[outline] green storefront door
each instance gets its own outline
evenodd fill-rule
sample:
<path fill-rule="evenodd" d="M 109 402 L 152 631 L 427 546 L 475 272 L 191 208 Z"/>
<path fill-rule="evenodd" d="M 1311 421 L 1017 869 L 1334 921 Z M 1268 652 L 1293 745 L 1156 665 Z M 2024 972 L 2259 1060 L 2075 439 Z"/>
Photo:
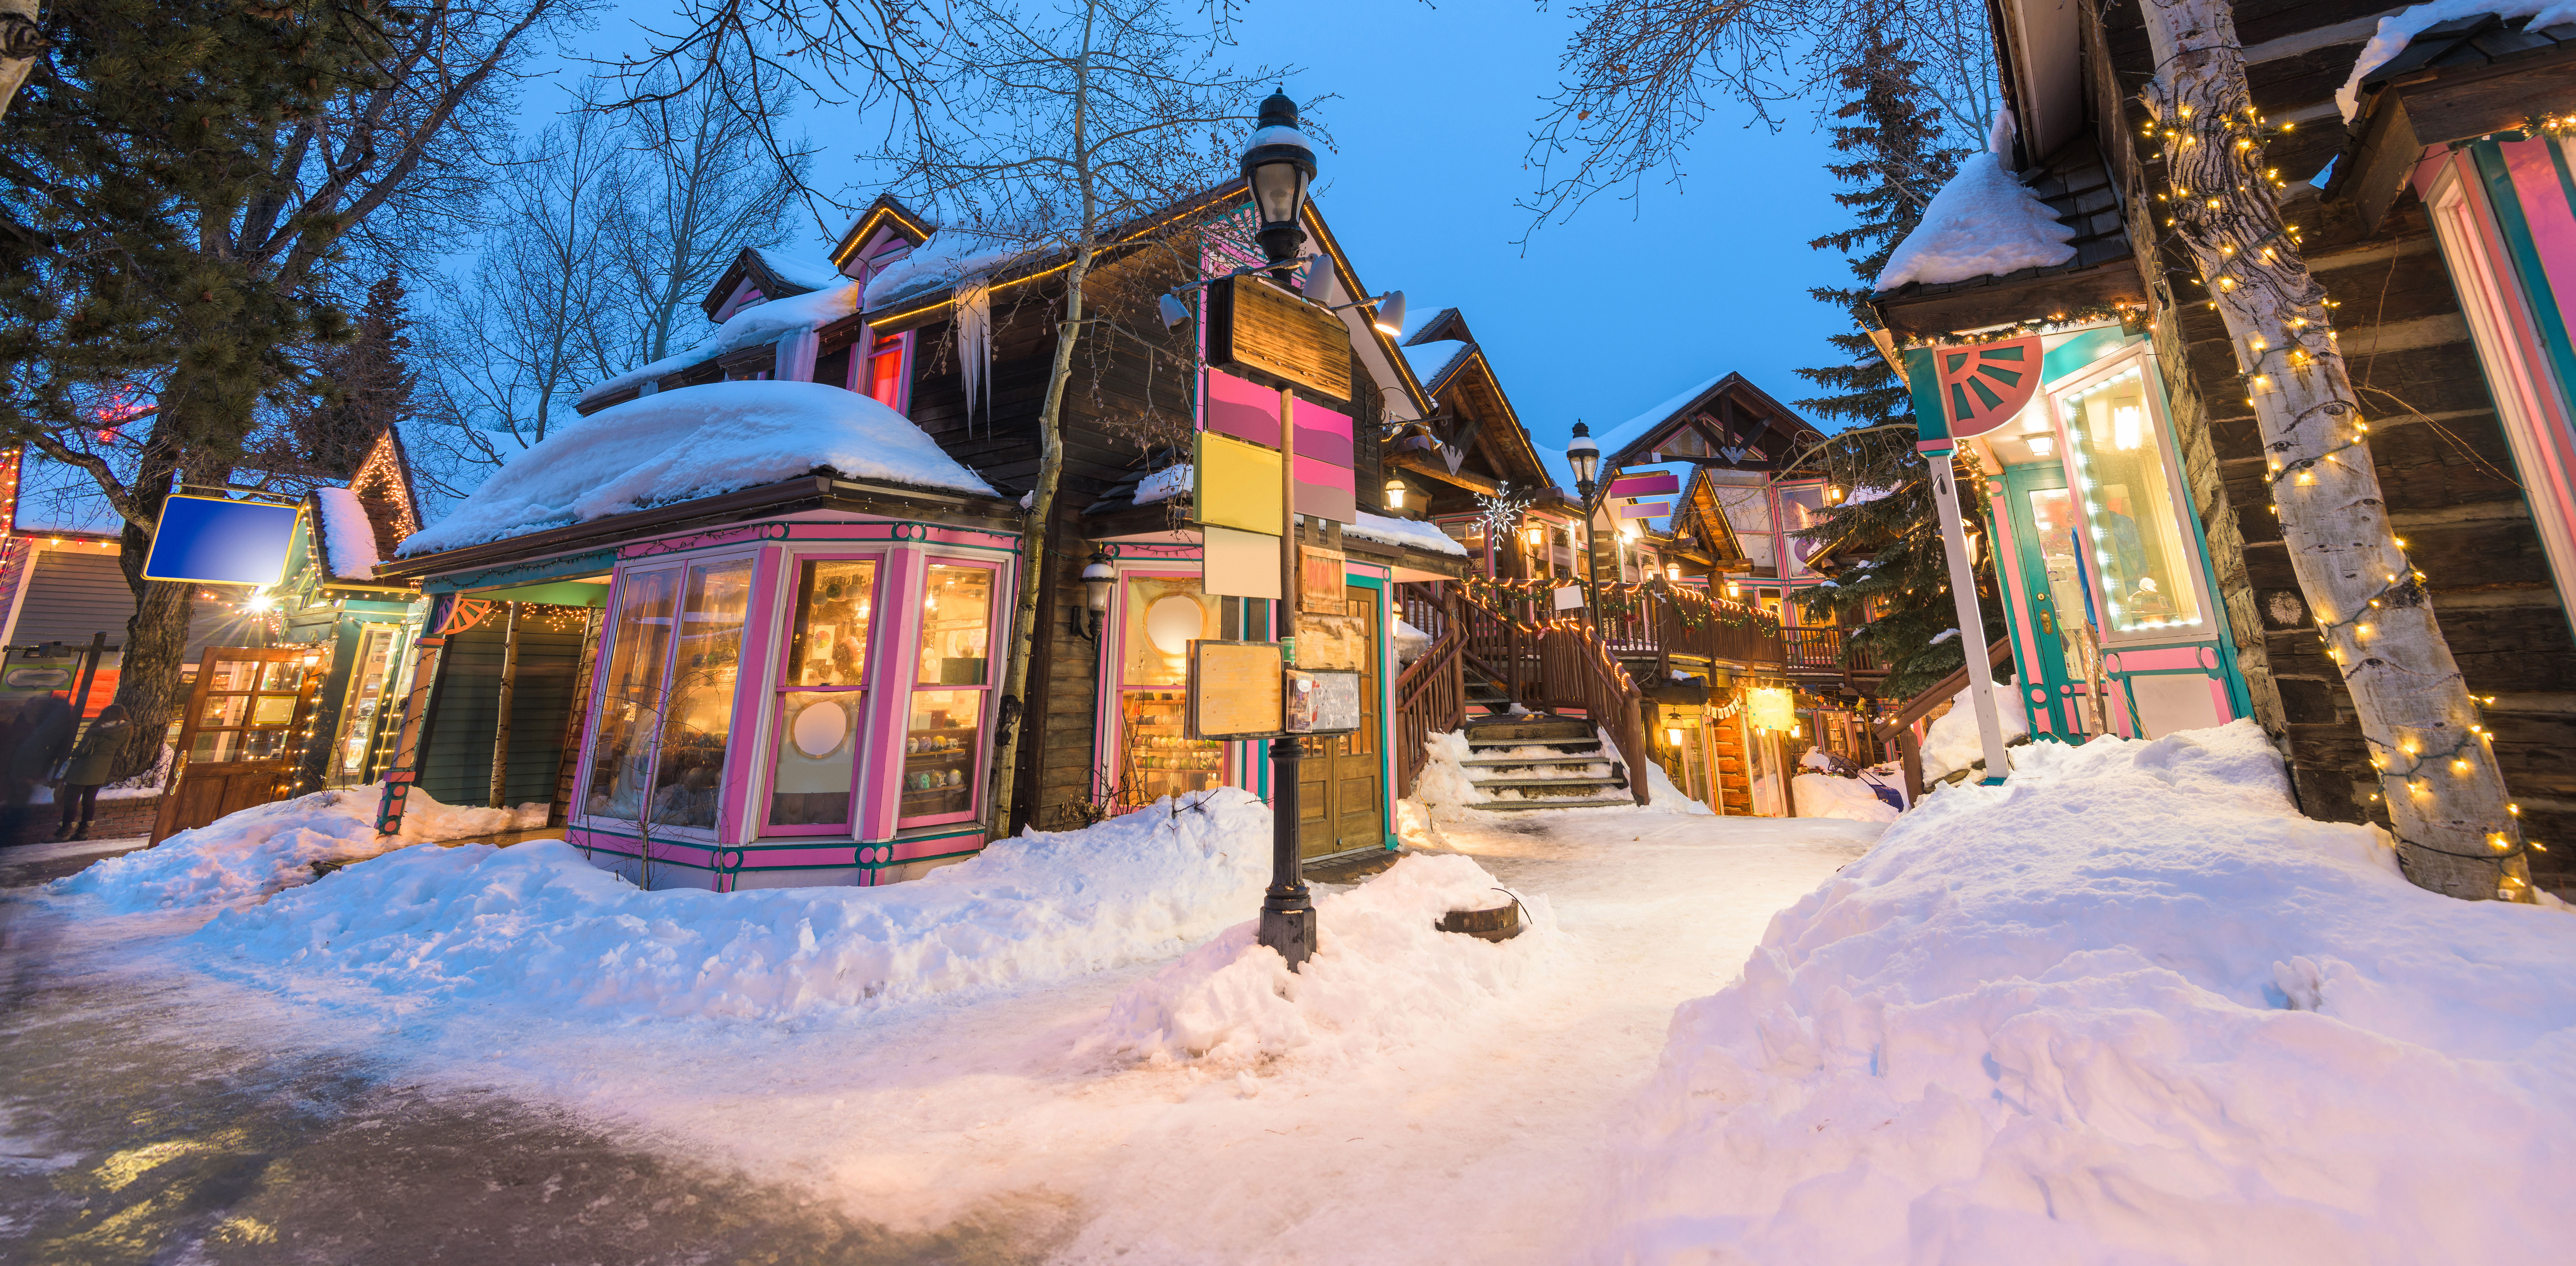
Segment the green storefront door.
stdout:
<path fill-rule="evenodd" d="M 2024 700 L 2033 713 L 2034 728 L 2066 736 L 2087 731 L 2082 703 L 2088 694 L 2082 640 L 2089 617 L 2077 544 L 2080 515 L 2058 463 L 2040 462 L 2005 467 L 2006 503 L 2011 516 L 2025 610 L 2017 621 L 2030 631 L 2039 663 L 2023 665 Z M 2044 700 L 2031 697 L 2034 690 L 2044 692 Z"/>

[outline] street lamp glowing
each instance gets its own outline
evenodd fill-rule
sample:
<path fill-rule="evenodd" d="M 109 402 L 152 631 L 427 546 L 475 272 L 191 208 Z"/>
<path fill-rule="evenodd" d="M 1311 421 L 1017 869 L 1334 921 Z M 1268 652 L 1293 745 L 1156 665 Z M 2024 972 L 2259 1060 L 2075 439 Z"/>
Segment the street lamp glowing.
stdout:
<path fill-rule="evenodd" d="M 1578 492 L 1588 498 L 1598 470 L 1599 450 L 1585 423 L 1579 420 L 1573 425 L 1572 436 L 1566 450 L 1567 458 L 1578 485 Z"/>
<path fill-rule="evenodd" d="M 1384 485 L 1384 502 L 1389 509 L 1400 510 L 1404 508 L 1405 499 L 1409 490 L 1406 484 L 1399 478 L 1389 478 Z"/>

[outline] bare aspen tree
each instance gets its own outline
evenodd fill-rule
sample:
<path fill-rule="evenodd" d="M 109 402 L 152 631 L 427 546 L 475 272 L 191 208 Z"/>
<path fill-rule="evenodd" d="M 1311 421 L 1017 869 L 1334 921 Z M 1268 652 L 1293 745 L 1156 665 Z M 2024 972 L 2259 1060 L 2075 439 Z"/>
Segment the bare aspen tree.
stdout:
<path fill-rule="evenodd" d="M 2264 162 L 2263 121 L 2253 103 L 2230 7 L 2221 0 L 2145 0 L 2141 7 L 2158 71 L 2143 93 L 2167 162 L 2168 185 L 2159 195 L 2170 235 L 2188 249 L 2234 347 L 2266 449 L 2266 466 L 2290 559 L 2328 653 L 2348 687 L 2382 790 L 2404 872 L 2419 886 L 2461 897 L 2530 900 L 2525 846 L 2479 713 L 2438 625 L 2428 593 L 2390 522 L 2367 440 L 2368 428 L 2338 347 L 2325 296 L 2301 257 L 2295 231 L 2283 222 Z"/>

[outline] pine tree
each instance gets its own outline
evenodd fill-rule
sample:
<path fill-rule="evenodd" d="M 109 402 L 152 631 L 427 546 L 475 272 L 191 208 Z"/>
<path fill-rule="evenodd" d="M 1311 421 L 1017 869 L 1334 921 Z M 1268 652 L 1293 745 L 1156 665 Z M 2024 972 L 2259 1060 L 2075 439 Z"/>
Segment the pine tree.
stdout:
<path fill-rule="evenodd" d="M 1917 437 L 1907 388 L 1867 334 L 1870 284 L 1966 152 L 1943 146 L 1941 118 L 1917 78 L 1922 66 L 1882 30 L 1863 40 L 1861 58 L 1838 77 L 1850 100 L 1837 110 L 1833 144 L 1847 160 L 1827 167 L 1848 188 L 1834 197 L 1856 216 L 1852 227 L 1813 240 L 1810 247 L 1845 252 L 1858 285 L 1811 288 L 1811 296 L 1851 314 L 1855 328 L 1829 337 L 1843 363 L 1795 371 L 1831 394 L 1798 401 L 1797 406 L 1845 425 L 1804 459 L 1806 467 L 1823 469 L 1846 497 L 1798 535 L 1821 546 L 1845 541 L 1848 553 L 1870 555 L 1829 586 L 1809 591 L 1805 613 L 1856 628 L 1852 643 L 1872 649 L 1890 665 L 1887 693 L 1908 696 L 1955 671 L 1964 663 L 1961 639 L 1939 637 L 1957 624 L 1924 460 L 1914 447 Z M 1990 568 L 1980 567 L 1980 591 L 1991 598 Z M 1989 619 L 1989 637 L 2000 637 L 2000 619 Z"/>
<path fill-rule="evenodd" d="M 264 463 L 270 472 L 345 480 L 355 473 L 377 436 L 410 416 L 417 375 L 407 364 L 409 320 L 404 310 L 405 287 L 391 271 L 371 287 L 356 324 L 356 338 L 345 344 L 326 347 L 314 357 L 314 368 L 324 381 L 318 403 L 292 411 L 279 450 Z"/>

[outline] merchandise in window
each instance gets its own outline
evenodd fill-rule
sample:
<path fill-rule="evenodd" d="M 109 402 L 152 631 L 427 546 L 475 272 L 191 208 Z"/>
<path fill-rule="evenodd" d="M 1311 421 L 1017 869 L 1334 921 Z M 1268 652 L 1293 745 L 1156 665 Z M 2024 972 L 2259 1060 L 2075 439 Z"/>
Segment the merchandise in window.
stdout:
<path fill-rule="evenodd" d="M 808 560 L 800 565 L 793 627 L 781 689 L 767 822 L 774 827 L 842 827 L 850 823 L 858 740 L 878 568 L 877 560 Z"/>
<path fill-rule="evenodd" d="M 628 574 L 620 590 L 584 809 L 590 814 L 692 829 L 711 829 L 717 824 L 717 797 L 731 725 L 751 567 L 747 559 Z"/>
<path fill-rule="evenodd" d="M 901 778 L 898 825 L 970 818 L 978 801 L 982 727 L 990 681 L 990 641 L 995 572 L 990 568 L 935 563 L 927 569 L 922 598 L 922 618 Z"/>
<path fill-rule="evenodd" d="M 2061 407 L 2074 440 L 2074 466 L 2082 492 L 2086 521 L 2106 625 L 2114 633 L 2142 633 L 2199 625 L 2202 621 L 2181 510 L 2170 483 L 2164 450 L 2141 370 L 2135 366 L 2062 398 Z"/>

